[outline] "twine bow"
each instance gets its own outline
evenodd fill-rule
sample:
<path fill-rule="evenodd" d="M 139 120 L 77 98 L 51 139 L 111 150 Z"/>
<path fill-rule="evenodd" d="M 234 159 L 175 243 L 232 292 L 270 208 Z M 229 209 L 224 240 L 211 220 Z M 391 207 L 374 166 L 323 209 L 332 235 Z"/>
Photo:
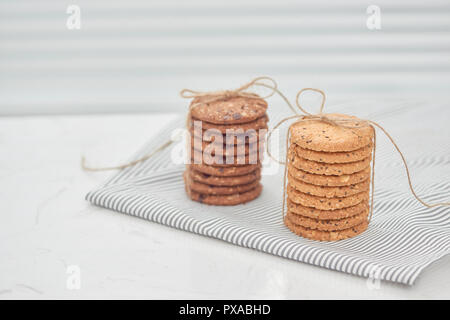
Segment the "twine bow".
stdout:
<path fill-rule="evenodd" d="M 268 134 L 267 141 L 267 152 L 270 157 L 277 162 L 285 166 L 284 170 L 283 185 L 283 195 L 282 214 L 284 217 L 286 205 L 286 193 L 287 171 L 288 153 L 286 149 L 285 161 L 283 162 L 278 160 L 271 154 L 269 146 L 272 132 L 285 122 L 294 119 L 298 119 L 288 127 L 288 130 L 286 136 L 286 147 L 288 149 L 291 127 L 300 122 L 315 120 L 322 121 L 334 126 L 342 127 L 350 129 L 355 128 L 371 127 L 373 131 L 374 142 L 372 163 L 370 207 L 368 221 L 370 222 L 373 214 L 374 192 L 374 188 L 376 141 L 376 132 L 375 127 L 379 128 L 389 139 L 401 157 L 406 173 L 410 190 L 413 195 L 420 203 L 426 207 L 431 208 L 438 206 L 450 206 L 450 202 L 444 202 L 431 204 L 424 201 L 417 195 L 413 187 L 408 166 L 405 157 L 392 137 L 383 127 L 374 121 L 356 118 L 346 118 L 335 115 L 328 115 L 323 113 L 326 97 L 325 93 L 322 90 L 313 88 L 304 88 L 297 93 L 296 100 L 296 105 L 303 114 L 298 114 L 287 117 L 278 122 Z M 319 112 L 318 114 L 311 114 L 302 107 L 299 101 L 301 94 L 306 91 L 312 91 L 320 93 L 322 96 L 322 100 Z"/>
<path fill-rule="evenodd" d="M 190 111 L 197 106 L 201 104 L 205 104 L 221 100 L 226 100 L 237 97 L 266 99 L 272 96 L 276 93 L 280 96 L 294 113 L 297 113 L 296 109 L 292 106 L 287 98 L 279 91 L 278 86 L 276 82 L 273 78 L 266 76 L 260 76 L 262 77 L 257 77 L 247 83 L 236 89 L 232 90 L 223 90 L 219 91 L 205 92 L 197 91 L 189 89 L 184 89 L 180 91 L 180 97 L 189 99 L 200 98 L 201 101 L 194 103 L 190 105 L 189 110 Z M 261 96 L 255 93 L 247 91 L 247 90 L 255 86 L 259 86 L 271 89 L 270 93 L 264 96 Z M 264 81 L 268 81 L 270 83 L 265 83 Z"/>
<path fill-rule="evenodd" d="M 266 76 L 260 76 L 262 77 L 257 77 L 238 88 L 233 90 L 226 90 L 206 92 L 197 91 L 189 89 L 184 89 L 180 91 L 180 95 L 182 98 L 193 99 L 199 99 L 199 101 L 190 104 L 186 124 L 188 131 L 190 127 L 191 113 L 194 108 L 200 105 L 222 100 L 226 100 L 238 97 L 267 99 L 276 93 L 280 96 L 294 113 L 297 113 L 296 109 L 292 106 L 287 98 L 278 90 L 278 86 L 276 82 L 273 78 Z M 247 91 L 247 90 L 255 86 L 259 86 L 271 89 L 270 93 L 264 96 L 261 96 L 255 93 Z M 268 81 L 270 83 L 265 83 L 264 81 Z"/>

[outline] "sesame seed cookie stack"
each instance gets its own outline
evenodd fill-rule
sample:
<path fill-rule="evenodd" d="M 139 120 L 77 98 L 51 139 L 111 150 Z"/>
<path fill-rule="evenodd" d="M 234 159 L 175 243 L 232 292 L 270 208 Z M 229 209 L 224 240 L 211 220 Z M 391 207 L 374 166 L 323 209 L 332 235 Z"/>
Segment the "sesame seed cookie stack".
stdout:
<path fill-rule="evenodd" d="M 188 195 L 192 200 L 211 205 L 235 205 L 248 202 L 258 197 L 263 189 L 260 183 L 261 173 L 261 163 L 268 120 L 266 101 L 255 95 L 254 97 L 234 97 L 208 102 L 201 98 L 196 98 L 192 100 L 188 124 L 190 132 L 190 142 L 188 146 L 191 156 L 191 162 L 187 166 L 184 174 L 185 188 Z"/>
<path fill-rule="evenodd" d="M 318 120 L 299 121 L 290 127 L 290 142 L 288 151 L 287 176 L 288 180 L 287 189 L 287 213 L 284 218 L 285 225 L 296 234 L 306 238 L 322 241 L 336 241 L 356 236 L 367 229 L 368 223 L 371 170 L 370 166 L 373 147 L 373 129 L 369 126 L 365 126 L 354 117 L 340 114 L 331 114 L 327 116 L 349 119 L 354 119 L 352 128 L 337 126 Z"/>

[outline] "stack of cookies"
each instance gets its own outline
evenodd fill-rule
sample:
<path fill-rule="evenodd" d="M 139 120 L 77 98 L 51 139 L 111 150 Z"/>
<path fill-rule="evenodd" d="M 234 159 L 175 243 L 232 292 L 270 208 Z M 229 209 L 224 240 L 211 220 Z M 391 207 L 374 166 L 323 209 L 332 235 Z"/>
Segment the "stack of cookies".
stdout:
<path fill-rule="evenodd" d="M 254 97 L 235 97 L 207 102 L 204 98 L 195 98 L 191 103 L 191 110 L 188 121 L 188 125 L 190 132 L 190 143 L 188 143 L 191 159 L 184 174 L 185 187 L 188 195 L 192 200 L 211 205 L 236 205 L 250 201 L 258 197 L 263 189 L 260 183 L 261 173 L 261 164 L 268 121 L 266 101 L 255 95 Z"/>
<path fill-rule="evenodd" d="M 338 114 L 332 114 L 331 116 L 352 119 L 352 128 L 347 128 L 336 126 L 317 120 L 300 121 L 290 127 L 290 143 L 288 153 L 287 215 L 283 218 L 286 226 L 295 233 L 306 238 L 323 241 L 334 241 L 348 238 L 358 235 L 367 229 L 368 223 L 371 170 L 370 166 L 373 146 L 373 130 L 371 126 L 366 126 L 355 117 Z"/>

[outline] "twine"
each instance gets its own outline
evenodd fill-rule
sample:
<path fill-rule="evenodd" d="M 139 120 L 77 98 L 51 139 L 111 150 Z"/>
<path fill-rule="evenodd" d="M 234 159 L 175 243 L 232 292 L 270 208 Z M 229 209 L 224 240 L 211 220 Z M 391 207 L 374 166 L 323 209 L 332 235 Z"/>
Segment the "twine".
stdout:
<path fill-rule="evenodd" d="M 198 98 L 200 101 L 190 104 L 186 124 L 188 130 L 190 127 L 191 113 L 194 108 L 202 104 L 206 104 L 222 100 L 226 100 L 237 97 L 266 99 L 272 96 L 276 93 L 280 96 L 294 113 L 297 114 L 296 109 L 291 104 L 284 94 L 279 91 L 277 83 L 273 78 L 266 76 L 262 76 L 256 78 L 236 89 L 232 90 L 225 90 L 208 92 L 204 92 L 187 89 L 180 90 L 180 95 L 182 98 L 193 99 Z M 265 96 L 260 96 L 247 90 L 254 86 L 259 86 L 271 89 L 271 92 Z M 271 82 L 269 84 L 263 82 L 265 81 Z"/>
<path fill-rule="evenodd" d="M 205 104 L 221 100 L 226 100 L 237 97 L 266 99 L 272 96 L 276 93 L 282 97 L 285 102 L 290 108 L 294 113 L 297 113 L 296 109 L 292 106 L 287 98 L 279 91 L 278 86 L 276 82 L 273 78 L 266 76 L 262 76 L 256 78 L 236 89 L 232 90 L 225 90 L 209 92 L 205 92 L 197 91 L 189 89 L 184 89 L 180 91 L 180 97 L 189 99 L 198 98 L 203 98 L 201 102 L 195 103 L 191 105 L 189 109 L 191 110 L 199 104 Z M 246 91 L 253 86 L 260 86 L 265 87 L 271 89 L 271 92 L 267 95 L 262 97 L 254 93 Z M 262 82 L 266 80 L 270 82 L 270 84 Z"/>
<path fill-rule="evenodd" d="M 191 113 L 193 109 L 201 104 L 205 104 L 221 100 L 226 100 L 237 97 L 266 99 L 272 96 L 276 93 L 280 96 L 294 113 L 297 113 L 296 109 L 292 106 L 287 98 L 279 90 L 276 82 L 272 77 L 262 76 L 256 78 L 236 89 L 232 90 L 224 90 L 220 91 L 204 92 L 187 89 L 181 90 L 180 95 L 183 98 L 191 99 L 200 97 L 201 101 L 190 104 L 186 124 L 188 130 L 190 126 Z M 86 165 L 86 159 L 82 155 L 81 164 L 82 169 L 86 171 L 98 171 L 121 170 L 135 165 L 145 161 L 166 148 L 174 142 L 174 140 L 170 140 L 165 142 L 149 154 L 138 159 L 120 165 L 108 167 L 91 167 Z M 252 92 L 246 91 L 255 86 L 259 86 L 271 89 L 271 92 L 267 95 L 262 97 Z M 265 83 L 264 81 L 268 81 L 270 83 Z"/>
<path fill-rule="evenodd" d="M 267 140 L 267 153 L 273 160 L 285 166 L 284 170 L 283 185 L 283 192 L 282 215 L 285 216 L 286 199 L 288 151 L 290 138 L 290 130 L 292 126 L 300 122 L 310 121 L 314 120 L 322 121 L 334 126 L 342 127 L 351 129 L 354 128 L 371 127 L 374 135 L 373 142 L 374 146 L 373 151 L 371 181 L 371 194 L 370 207 L 368 220 L 369 224 L 373 215 L 374 193 L 375 181 L 374 183 L 375 172 L 376 138 L 376 132 L 375 127 L 379 128 L 389 139 L 401 157 L 406 173 L 410 190 L 414 197 L 424 206 L 430 208 L 438 206 L 450 206 L 450 202 L 445 202 L 430 204 L 421 199 L 416 193 L 412 184 L 409 168 L 404 155 L 390 134 L 379 124 L 371 120 L 345 118 L 335 115 L 331 116 L 323 113 L 326 97 L 325 93 L 322 90 L 313 88 L 304 88 L 297 93 L 296 102 L 297 108 L 305 114 L 301 115 L 297 114 L 285 118 L 278 122 L 268 134 Z M 294 119 L 298 119 L 288 127 L 288 130 L 286 136 L 286 154 L 284 162 L 278 160 L 272 155 L 269 148 L 272 132 L 285 122 Z M 299 101 L 301 94 L 306 91 L 312 91 L 320 93 L 322 96 L 322 100 L 319 112 L 318 114 L 311 114 L 302 107 Z"/>
<path fill-rule="evenodd" d="M 86 160 L 84 156 L 82 156 L 81 161 L 81 166 L 83 170 L 92 172 L 95 171 L 107 171 L 119 169 L 124 169 L 145 161 L 150 158 L 155 154 L 163 150 L 174 142 L 176 140 L 169 140 L 164 143 L 157 148 L 149 154 L 143 157 L 133 161 L 131 161 L 127 163 L 115 166 L 109 167 L 91 167 L 86 165 Z"/>

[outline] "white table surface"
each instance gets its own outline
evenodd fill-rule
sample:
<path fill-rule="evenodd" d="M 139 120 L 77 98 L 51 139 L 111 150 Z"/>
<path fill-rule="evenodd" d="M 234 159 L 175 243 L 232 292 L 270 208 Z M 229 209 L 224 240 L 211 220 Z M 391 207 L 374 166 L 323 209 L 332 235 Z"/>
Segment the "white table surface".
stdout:
<path fill-rule="evenodd" d="M 86 173 L 80 169 L 80 157 L 84 153 L 92 165 L 112 165 L 125 160 L 172 118 L 173 114 L 134 115 L 57 116 L 0 118 L 0 299 L 28 298 L 37 299 L 60 298 L 67 299 L 76 298 L 225 299 L 345 299 L 349 298 L 380 299 L 450 298 L 450 256 L 443 259 L 428 267 L 413 287 L 384 282 L 370 286 L 366 279 L 284 259 L 208 238 L 184 232 L 93 206 L 84 200 L 85 194 L 113 173 Z M 67 271 L 69 266 L 78 266 L 80 271 L 80 289 L 74 289 L 67 285 L 69 275 Z"/>

